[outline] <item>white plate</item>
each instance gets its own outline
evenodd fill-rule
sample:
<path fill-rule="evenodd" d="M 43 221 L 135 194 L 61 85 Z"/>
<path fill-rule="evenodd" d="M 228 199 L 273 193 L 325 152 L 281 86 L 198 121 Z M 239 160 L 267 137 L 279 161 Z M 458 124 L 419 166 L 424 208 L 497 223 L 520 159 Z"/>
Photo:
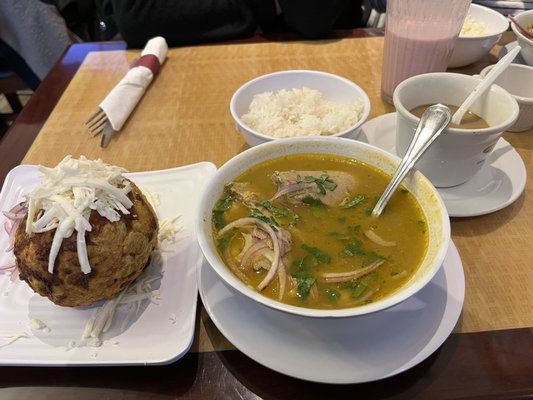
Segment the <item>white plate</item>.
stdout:
<path fill-rule="evenodd" d="M 47 299 L 36 294 L 22 281 L 11 282 L 8 276 L 0 274 L 0 346 L 5 343 L 7 334 L 25 332 L 30 335 L 0 348 L 0 365 L 131 365 L 164 364 L 175 361 L 188 351 L 193 340 L 197 299 L 197 288 L 196 271 L 203 259 L 196 239 L 194 219 L 201 192 L 206 182 L 217 169 L 212 163 L 200 163 L 168 170 L 134 173 L 126 175 L 142 188 L 156 195 L 159 200 L 156 211 L 160 220 L 179 216 L 178 223 L 182 228 L 176 235 L 176 241 L 163 256 L 164 275 L 160 282 L 158 304 L 148 303 L 146 307 L 124 331 L 120 324 L 114 324 L 111 330 L 102 336 L 103 345 L 99 347 L 70 347 L 73 340 L 79 343 L 82 336 L 84 326 L 93 311 L 93 307 L 73 308 L 56 306 Z M 0 196 L 0 210 L 8 210 L 23 198 L 23 194 L 39 182 L 40 176 L 36 166 L 17 166 L 6 177 Z M 13 258 L 12 253 L 5 253 L 9 241 L 2 228 L 0 236 L 0 266 Z M 32 329 L 29 324 L 33 318 L 41 320 L 50 328 L 50 332 Z M 0 215 L 0 227 L 6 218 Z"/>
<path fill-rule="evenodd" d="M 438 349 L 452 331 L 461 313 L 465 290 L 464 274 L 459 254 L 451 241 L 443 266 L 430 283 L 413 297 L 390 309 L 369 315 L 344 319 L 310 318 L 291 315 L 259 305 L 224 284 L 207 262 L 203 262 L 199 275 L 199 288 L 203 303 L 212 320 L 224 336 L 238 349 L 257 362 L 280 373 L 309 381 L 340 384 L 369 382 L 398 374 L 420 363 Z"/>
<path fill-rule="evenodd" d="M 523 161 L 514 148 L 501 137 L 483 168 L 464 184 L 449 188 L 437 188 L 451 217 L 469 217 L 487 214 L 502 209 L 516 200 L 524 190 L 527 177 L 526 169 Z M 389 113 L 373 119 L 364 124 L 358 139 L 390 152 L 396 155 L 395 136 L 396 113 Z"/>
<path fill-rule="evenodd" d="M 498 56 L 500 60 L 503 57 L 510 51 L 517 46 L 518 46 L 518 41 L 514 41 L 507 44 L 501 48 L 499 53 Z M 520 52 L 515 58 L 512 63 L 528 65 L 521 55 Z"/>

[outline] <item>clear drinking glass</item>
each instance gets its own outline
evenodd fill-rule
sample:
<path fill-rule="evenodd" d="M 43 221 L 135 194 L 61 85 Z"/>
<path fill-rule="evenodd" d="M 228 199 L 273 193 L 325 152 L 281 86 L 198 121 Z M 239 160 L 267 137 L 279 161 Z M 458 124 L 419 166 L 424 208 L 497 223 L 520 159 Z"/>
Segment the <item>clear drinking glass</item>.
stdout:
<path fill-rule="evenodd" d="M 381 94 L 383 99 L 391 103 L 394 90 L 400 82 L 412 76 L 429 72 L 440 72 L 445 71 L 453 50 L 454 45 L 466 17 L 471 1 L 467 0 L 387 0 L 385 43 L 383 60 Z"/>

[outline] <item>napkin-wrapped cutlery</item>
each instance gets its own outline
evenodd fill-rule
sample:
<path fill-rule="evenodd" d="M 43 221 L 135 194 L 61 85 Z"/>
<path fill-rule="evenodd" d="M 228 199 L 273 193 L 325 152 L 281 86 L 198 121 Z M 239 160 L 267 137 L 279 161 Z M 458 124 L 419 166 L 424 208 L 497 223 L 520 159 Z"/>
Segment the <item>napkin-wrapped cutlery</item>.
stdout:
<path fill-rule="evenodd" d="M 106 147 L 114 133 L 120 130 L 127 119 L 141 98 L 166 58 L 168 50 L 167 44 L 164 38 L 160 37 L 156 37 L 149 40 L 143 50 L 140 57 L 129 71 L 111 91 L 100 104 L 98 109 L 85 123 L 94 135 L 102 134 L 101 143 L 101 147 Z"/>

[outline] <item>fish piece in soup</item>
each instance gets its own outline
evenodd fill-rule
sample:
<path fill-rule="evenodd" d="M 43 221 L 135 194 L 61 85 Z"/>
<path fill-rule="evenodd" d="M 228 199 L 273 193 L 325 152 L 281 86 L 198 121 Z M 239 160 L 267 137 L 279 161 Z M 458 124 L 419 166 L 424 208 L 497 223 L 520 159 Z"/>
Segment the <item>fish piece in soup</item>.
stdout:
<path fill-rule="evenodd" d="M 274 195 L 273 200 L 283 195 L 292 203 L 301 203 L 302 199 L 308 197 L 319 200 L 326 205 L 331 206 L 338 205 L 348 197 L 355 190 L 356 182 L 355 178 L 348 173 L 340 171 L 292 171 L 275 172 L 272 176 L 272 180 L 278 187 L 278 192 Z"/>

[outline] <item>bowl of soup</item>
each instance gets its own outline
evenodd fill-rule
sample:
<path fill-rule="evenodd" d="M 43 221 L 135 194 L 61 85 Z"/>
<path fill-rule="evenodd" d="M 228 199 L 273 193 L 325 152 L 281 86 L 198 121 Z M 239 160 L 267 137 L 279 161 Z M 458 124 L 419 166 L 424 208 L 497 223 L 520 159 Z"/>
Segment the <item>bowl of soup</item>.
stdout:
<path fill-rule="evenodd" d="M 343 138 L 313 137 L 270 142 L 250 148 L 231 159 L 220 168 L 207 186 L 200 203 L 197 230 L 199 244 L 207 261 L 223 282 L 252 301 L 280 311 L 308 317 L 349 317 L 376 312 L 393 306 L 413 296 L 429 282 L 442 265 L 450 239 L 449 218 L 442 200 L 433 185 L 419 171 L 410 174 L 393 196 L 380 217 L 371 217 L 371 210 L 386 187 L 399 162 L 399 158 L 369 144 Z"/>
<path fill-rule="evenodd" d="M 236 128 L 250 146 L 272 141 L 294 137 L 313 136 L 326 136 L 356 138 L 369 115 L 371 106 L 368 96 L 362 88 L 347 78 L 326 72 L 311 70 L 286 70 L 263 75 L 246 82 L 236 90 L 230 101 L 230 112 L 236 124 Z"/>

